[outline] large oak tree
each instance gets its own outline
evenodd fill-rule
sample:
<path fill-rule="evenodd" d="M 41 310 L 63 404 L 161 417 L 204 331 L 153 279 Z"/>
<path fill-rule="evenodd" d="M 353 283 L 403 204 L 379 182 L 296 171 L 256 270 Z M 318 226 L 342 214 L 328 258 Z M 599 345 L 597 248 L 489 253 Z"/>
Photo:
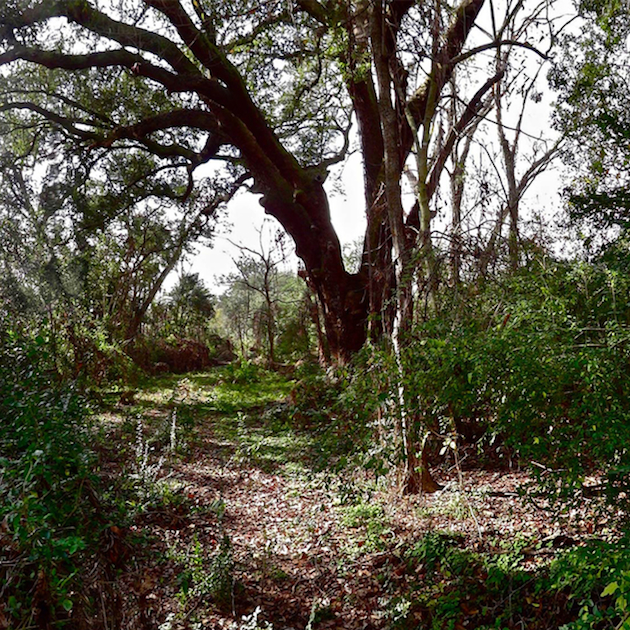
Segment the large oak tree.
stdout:
<path fill-rule="evenodd" d="M 186 200 L 197 181 L 196 168 L 211 161 L 222 165 L 230 178 L 261 194 L 261 204 L 293 238 L 308 281 L 323 307 L 325 329 L 332 354 L 342 361 L 362 346 L 368 334 L 368 320 L 374 335 L 391 330 L 391 304 L 398 302 L 399 316 L 409 316 L 411 251 L 427 252 L 431 200 L 453 142 L 442 142 L 430 160 L 428 154 L 435 114 L 456 65 L 474 54 L 464 47 L 485 0 L 465 0 L 455 6 L 399 0 L 296 0 L 268 1 L 147 0 L 98 2 L 94 0 L 13 0 L 0 9 L 1 66 L 5 68 L 0 106 L 5 134 L 16 128 L 33 130 L 32 143 L 40 142 L 47 124 L 92 161 L 93 176 L 107 185 L 107 159 L 121 152 L 151 155 L 151 167 L 128 184 L 139 187 L 141 178 L 154 181 L 151 194 L 175 194 Z M 367 226 L 362 267 L 351 274 L 344 267 L 339 240 L 332 225 L 324 183 L 329 168 L 348 153 L 350 122 L 356 117 L 364 166 Z M 457 135 L 474 121 L 485 96 L 502 76 L 501 70 L 491 77 L 482 77 L 452 128 Z M 414 146 L 420 175 L 417 205 L 409 212 L 402 211 L 400 177 Z M 500 47 L 502 34 L 494 34 L 478 50 Z"/>

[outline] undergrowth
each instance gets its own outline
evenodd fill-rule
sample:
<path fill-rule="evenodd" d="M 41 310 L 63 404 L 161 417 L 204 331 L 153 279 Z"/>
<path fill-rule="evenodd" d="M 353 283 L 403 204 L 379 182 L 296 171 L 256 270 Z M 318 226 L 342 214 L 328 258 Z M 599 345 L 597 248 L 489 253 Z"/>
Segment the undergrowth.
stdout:
<path fill-rule="evenodd" d="M 174 514 L 184 524 L 194 517 L 192 499 L 167 473 L 179 458 L 189 458 L 201 430 L 209 427 L 226 466 L 255 467 L 305 481 L 304 476 L 341 472 L 337 487 L 340 519 L 348 540 L 345 575 L 350 579 L 353 564 L 369 557 L 387 558 L 374 572 L 380 588 L 379 611 L 388 628 L 440 630 L 478 629 L 585 630 L 629 629 L 630 547 L 627 537 L 613 542 L 593 540 L 554 556 L 552 561 L 532 564 L 543 542 L 524 538 L 487 540 L 470 546 L 461 534 L 433 531 L 413 543 L 402 544 L 394 534 L 395 524 L 371 494 L 379 477 L 397 463 L 386 443 L 374 439 L 375 426 L 366 399 L 378 405 L 378 396 L 365 390 L 366 385 L 350 373 L 332 379 L 313 371 L 296 382 L 249 364 L 190 375 L 185 379 L 160 376 L 146 382 L 131 395 L 113 388 L 103 394 L 104 406 L 118 416 L 109 433 L 94 430 L 87 403 L 72 385 L 59 383 L 47 362 L 46 339 L 4 333 L 0 373 L 0 410 L 3 420 L 0 436 L 0 626 L 18 630 L 34 627 L 87 627 L 87 618 L 97 618 L 101 595 L 111 612 L 104 622 L 110 628 L 123 627 L 114 591 L 98 591 L 124 570 L 132 541 L 121 542 L 122 530 L 152 516 L 165 519 Z M 234 617 L 237 573 L 232 544 L 220 527 L 224 504 L 208 507 L 219 522 L 214 548 L 206 548 L 195 535 L 171 554 L 181 614 L 160 620 L 162 629 L 175 628 L 196 606 L 212 606 Z M 120 477 L 115 481 L 98 474 L 99 457 L 89 448 L 95 438 L 104 455 L 116 460 Z M 370 471 L 363 486 L 357 486 L 350 472 L 358 461 Z M 315 630 L 330 609 L 313 605 L 308 626 Z M 240 625 L 244 628 L 271 627 L 254 611 Z M 100 566 L 100 582 L 90 585 L 85 567 Z M 114 452 L 103 447 L 107 439 L 126 447 Z M 443 505 L 442 509 L 457 513 L 466 505 Z"/>
<path fill-rule="evenodd" d="M 1 341 L 3 360 L 0 366 L 0 494 L 0 581 L 1 585 L 0 618 L 10 628 L 42 627 L 88 616 L 95 603 L 86 598 L 77 598 L 87 558 L 96 555 L 109 524 L 101 506 L 98 482 L 93 472 L 96 460 L 87 445 L 88 427 L 86 403 L 71 384 L 58 383 L 49 363 L 46 341 L 42 336 L 26 337 L 4 330 Z"/>

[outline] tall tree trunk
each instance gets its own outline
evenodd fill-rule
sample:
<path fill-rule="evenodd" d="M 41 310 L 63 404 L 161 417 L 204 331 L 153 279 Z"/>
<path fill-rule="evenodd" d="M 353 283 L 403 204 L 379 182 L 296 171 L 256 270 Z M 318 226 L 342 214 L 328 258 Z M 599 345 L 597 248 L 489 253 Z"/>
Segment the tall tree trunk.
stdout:
<path fill-rule="evenodd" d="M 264 190 L 261 202 L 267 212 L 279 220 L 295 243 L 297 256 L 303 261 L 308 282 L 323 307 L 323 323 L 332 360 L 345 364 L 363 345 L 367 334 L 368 304 L 364 274 L 350 274 L 345 270 L 340 243 L 331 222 L 327 196 L 320 180 L 306 169 L 297 167 L 289 176 L 292 181 L 289 187 L 286 175 Z"/>
<path fill-rule="evenodd" d="M 398 412 L 404 459 L 404 475 L 402 483 L 402 493 L 417 493 L 421 487 L 420 469 L 417 465 L 418 444 L 416 427 L 407 409 L 405 387 L 405 368 L 402 361 L 401 344 L 410 330 L 413 320 L 412 280 L 413 276 L 410 252 L 405 235 L 404 218 L 400 181 L 398 120 L 391 98 L 391 92 L 393 84 L 390 72 L 390 55 L 385 45 L 386 37 L 386 21 L 381 2 L 377 2 L 373 5 L 370 25 L 372 48 L 379 91 L 378 101 L 384 145 L 385 196 L 388 224 L 391 232 L 396 285 L 396 311 L 391 338 L 397 369 L 395 388 L 397 392 Z"/>
<path fill-rule="evenodd" d="M 519 267 L 519 241 L 518 237 L 519 219 L 519 203 L 520 199 L 516 177 L 516 156 L 520 129 L 518 129 L 512 146 L 506 136 L 503 121 L 503 99 L 502 82 L 498 82 L 495 91 L 495 105 L 497 121 L 497 131 L 501 148 L 507 183 L 507 212 L 509 220 L 508 247 L 510 268 L 514 271 Z M 499 51 L 497 51 L 497 68 L 501 63 Z"/>
<path fill-rule="evenodd" d="M 321 326 L 320 309 L 318 302 L 313 300 L 309 292 L 306 292 L 306 301 L 311 321 L 315 327 L 318 344 L 318 359 L 320 364 L 325 365 L 330 363 L 331 358 L 327 340 Z M 301 270 L 298 275 L 303 276 L 308 285 L 308 278 L 305 277 Z"/>

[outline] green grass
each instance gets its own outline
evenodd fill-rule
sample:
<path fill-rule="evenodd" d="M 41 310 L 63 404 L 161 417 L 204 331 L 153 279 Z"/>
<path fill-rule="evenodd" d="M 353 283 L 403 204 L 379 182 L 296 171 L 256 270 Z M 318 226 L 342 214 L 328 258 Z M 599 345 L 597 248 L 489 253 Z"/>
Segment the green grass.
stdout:
<path fill-rule="evenodd" d="M 258 467 L 267 472 L 286 471 L 289 476 L 295 476 L 305 471 L 312 454 L 318 450 L 313 436 L 304 430 L 295 430 L 292 426 L 289 406 L 284 403 L 295 383 L 279 374 L 256 367 L 254 372 L 248 366 L 247 379 L 236 378 L 234 369 L 228 366 L 207 372 L 185 375 L 162 375 L 146 379 L 133 393 L 133 405 L 121 405 L 122 390 L 116 387 L 101 392 L 104 407 L 118 417 L 117 440 L 135 444 L 138 423 L 142 424 L 147 441 L 157 453 L 167 447 L 172 419 L 175 412 L 179 443 L 184 442 L 188 445 L 200 444 L 199 440 L 210 431 L 215 440 L 215 447 L 227 458 L 235 458 L 239 463 Z"/>

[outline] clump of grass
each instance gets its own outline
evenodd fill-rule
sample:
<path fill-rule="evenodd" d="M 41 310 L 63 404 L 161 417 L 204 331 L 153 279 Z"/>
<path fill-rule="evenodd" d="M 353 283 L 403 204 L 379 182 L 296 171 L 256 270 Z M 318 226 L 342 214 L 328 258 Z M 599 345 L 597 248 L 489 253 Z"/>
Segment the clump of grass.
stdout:
<path fill-rule="evenodd" d="M 193 602 L 207 598 L 211 599 L 216 606 L 223 610 L 233 610 L 234 604 L 234 588 L 235 584 L 234 569 L 234 563 L 231 542 L 224 534 L 218 547 L 214 552 L 208 552 L 196 537 L 183 554 L 179 554 L 178 558 L 183 565 L 183 569 L 177 578 L 180 588 L 178 597 L 184 609 Z"/>

